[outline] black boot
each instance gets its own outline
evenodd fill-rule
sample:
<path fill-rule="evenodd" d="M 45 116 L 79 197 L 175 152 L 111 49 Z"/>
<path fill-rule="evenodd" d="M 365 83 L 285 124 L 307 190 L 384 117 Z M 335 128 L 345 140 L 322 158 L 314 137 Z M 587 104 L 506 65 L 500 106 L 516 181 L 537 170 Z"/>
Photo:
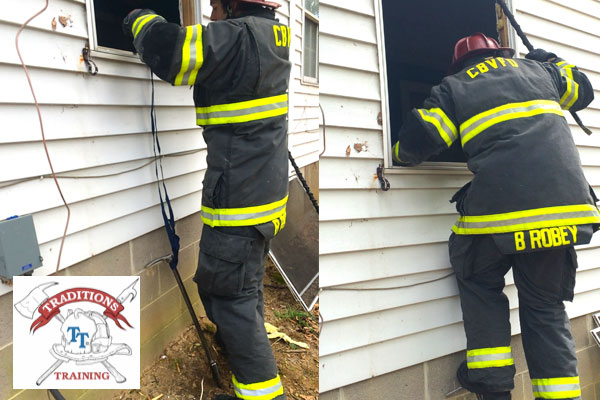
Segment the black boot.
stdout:
<path fill-rule="evenodd" d="M 216 400 L 237 400 L 239 399 L 233 396 L 222 394 L 218 394 L 220 395 L 215 395 L 217 396 L 213 399 Z"/>
<path fill-rule="evenodd" d="M 478 399 L 480 398 L 484 400 L 511 400 L 511 394 L 509 391 L 503 392 L 489 392 L 487 388 L 483 385 L 479 383 L 473 383 L 469 381 L 468 374 L 468 370 L 467 361 L 463 361 L 460 365 L 457 371 L 457 378 L 461 386 L 465 389 L 469 391 L 478 395 Z"/>

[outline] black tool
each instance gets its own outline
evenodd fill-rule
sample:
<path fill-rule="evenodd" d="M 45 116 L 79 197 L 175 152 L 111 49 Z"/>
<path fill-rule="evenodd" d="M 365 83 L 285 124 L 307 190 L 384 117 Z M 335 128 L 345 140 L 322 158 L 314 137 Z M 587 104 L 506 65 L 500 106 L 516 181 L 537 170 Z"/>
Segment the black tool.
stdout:
<path fill-rule="evenodd" d="M 154 97 L 154 84 L 153 73 L 151 72 L 152 89 L 151 110 L 151 124 L 153 137 L 154 141 L 153 145 L 155 158 L 155 171 L 157 178 L 159 196 L 161 203 L 161 210 L 165 226 L 171 247 L 172 254 L 162 259 L 169 262 L 169 265 L 174 275 L 187 307 L 201 341 L 212 372 L 213 377 L 218 387 L 223 389 L 217 364 L 213 357 L 206 339 L 200 325 L 190 299 L 177 269 L 180 244 L 180 240 L 175 231 L 175 222 L 174 215 L 166 188 L 160 158 L 161 152 L 156 121 Z M 165 197 L 164 202 L 161 190 L 161 182 Z M 160 167 L 160 176 L 159 173 L 159 165 Z M 165 202 L 167 206 L 165 210 Z"/>
<path fill-rule="evenodd" d="M 521 39 L 523 43 L 529 51 L 533 51 L 534 47 L 528 39 L 513 15 L 506 5 L 503 0 L 493 0 L 500 6 L 518 35 Z M 571 114 L 575 121 L 586 134 L 591 135 L 592 131 L 587 127 L 583 123 L 575 111 L 570 111 Z"/>

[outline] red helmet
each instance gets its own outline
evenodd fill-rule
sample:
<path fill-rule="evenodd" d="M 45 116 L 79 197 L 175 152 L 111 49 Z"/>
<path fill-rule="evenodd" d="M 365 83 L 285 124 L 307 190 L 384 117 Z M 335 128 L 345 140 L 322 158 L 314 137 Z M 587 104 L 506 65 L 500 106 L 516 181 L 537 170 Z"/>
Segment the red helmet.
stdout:
<path fill-rule="evenodd" d="M 264 0 L 232 0 L 239 3 L 247 3 L 256 4 L 275 9 L 279 8 L 281 5 L 277 3 Z"/>
<path fill-rule="evenodd" d="M 498 43 L 495 39 L 491 38 L 480 32 L 457 40 L 454 50 L 453 59 L 450 68 L 450 73 L 454 73 L 459 70 L 463 61 L 475 55 L 499 51 L 504 52 L 506 57 L 512 57 L 515 53 L 514 49 L 506 47 L 500 47 Z"/>

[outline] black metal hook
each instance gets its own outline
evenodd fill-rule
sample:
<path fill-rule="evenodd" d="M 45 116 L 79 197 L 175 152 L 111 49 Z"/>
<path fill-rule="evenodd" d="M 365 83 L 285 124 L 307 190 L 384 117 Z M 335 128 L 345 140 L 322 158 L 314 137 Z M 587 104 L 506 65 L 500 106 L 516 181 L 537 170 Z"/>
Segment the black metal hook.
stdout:
<path fill-rule="evenodd" d="M 90 50 L 87 44 L 82 50 L 83 59 L 86 64 L 88 71 L 91 75 L 96 75 L 98 72 L 98 68 L 95 62 L 92 60 Z"/>
<path fill-rule="evenodd" d="M 380 164 L 377 169 L 377 175 L 382 191 L 389 191 L 391 186 L 389 182 L 385 176 L 384 177 L 383 170 L 384 168 L 382 164 Z"/>

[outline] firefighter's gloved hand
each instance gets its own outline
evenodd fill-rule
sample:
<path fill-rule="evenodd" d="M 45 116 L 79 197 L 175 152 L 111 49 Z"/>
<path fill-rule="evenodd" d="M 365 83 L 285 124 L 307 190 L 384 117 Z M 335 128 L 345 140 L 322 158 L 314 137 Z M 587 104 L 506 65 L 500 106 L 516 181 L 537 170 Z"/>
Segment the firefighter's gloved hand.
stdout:
<path fill-rule="evenodd" d="M 546 62 L 550 60 L 550 59 L 554 59 L 557 58 L 556 54 L 548 52 L 542 49 L 534 49 L 525 56 L 528 60 L 529 59 L 541 62 Z"/>
<path fill-rule="evenodd" d="M 137 19 L 141 16 L 149 14 L 155 14 L 154 10 L 146 9 L 135 9 L 131 11 L 124 19 L 122 23 L 122 29 L 125 36 L 133 40 L 133 33 L 132 31 L 133 25 Z"/>

